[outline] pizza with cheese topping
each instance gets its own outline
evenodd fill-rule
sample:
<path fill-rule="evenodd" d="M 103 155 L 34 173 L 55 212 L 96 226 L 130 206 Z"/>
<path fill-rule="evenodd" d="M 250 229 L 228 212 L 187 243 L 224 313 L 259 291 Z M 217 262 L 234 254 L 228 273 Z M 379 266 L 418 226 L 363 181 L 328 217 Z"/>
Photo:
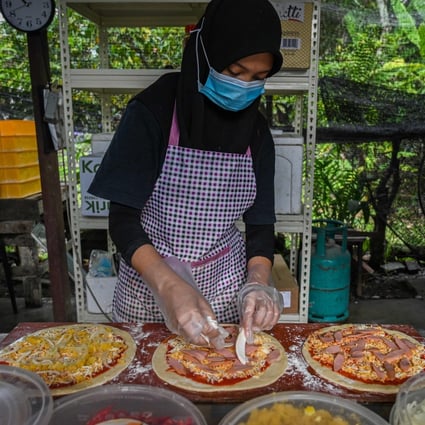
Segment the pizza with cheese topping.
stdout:
<path fill-rule="evenodd" d="M 237 325 L 223 325 L 229 334 L 224 348 L 220 349 L 207 346 L 199 346 L 188 343 L 180 336 L 171 336 L 161 343 L 154 352 L 152 363 L 153 368 L 158 377 L 171 385 L 188 390 L 208 392 L 221 391 L 237 391 L 257 388 L 269 385 L 278 380 L 284 373 L 288 365 L 287 355 L 281 344 L 272 336 L 263 332 L 259 332 L 255 334 L 254 344 L 246 344 L 246 353 L 247 361 L 244 365 L 237 359 L 235 346 L 238 329 Z"/>
<path fill-rule="evenodd" d="M 305 359 L 317 374 L 330 381 L 350 389 L 362 391 L 391 394 L 398 392 L 399 386 L 409 378 L 425 370 L 425 347 L 416 339 L 402 332 L 381 327 L 377 325 L 346 324 L 327 327 L 315 331 L 310 334 L 303 345 L 302 351 Z"/>
<path fill-rule="evenodd" d="M 103 384 L 116 376 L 128 366 L 135 355 L 136 345 L 134 340 L 129 333 L 111 326 L 96 324 L 75 324 L 46 328 L 23 337 L 0 350 L 0 363 L 25 369 L 38 374 L 50 388 L 52 395 L 62 395 Z"/>

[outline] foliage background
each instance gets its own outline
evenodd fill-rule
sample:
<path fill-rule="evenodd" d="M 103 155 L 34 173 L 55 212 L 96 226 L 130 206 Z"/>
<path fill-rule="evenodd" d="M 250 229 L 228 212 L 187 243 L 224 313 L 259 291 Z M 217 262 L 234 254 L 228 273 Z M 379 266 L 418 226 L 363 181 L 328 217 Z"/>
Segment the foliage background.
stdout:
<path fill-rule="evenodd" d="M 405 255 L 414 256 L 420 260 L 424 259 L 420 248 L 425 246 L 424 216 L 418 201 L 418 174 L 421 159 L 425 152 L 422 136 L 412 139 L 402 137 L 396 140 L 366 140 L 342 143 L 324 139 L 317 146 L 315 166 L 314 217 L 339 219 L 360 230 L 383 232 L 384 238 L 379 240 L 373 252 L 377 264 Z M 370 84 L 415 96 L 425 95 L 425 0 L 350 0 L 332 1 L 322 0 L 321 17 L 319 76 L 339 78 L 363 84 Z M 178 68 L 181 56 L 184 28 L 110 28 L 109 67 L 114 68 Z M 13 30 L 1 21 L 0 29 L 0 118 L 26 118 L 32 115 L 29 74 L 26 45 L 26 35 Z M 98 32 L 93 24 L 70 11 L 70 32 L 69 47 L 75 60 L 72 66 L 78 68 L 99 68 Z M 91 133 L 102 131 L 99 101 L 96 94 L 84 91 L 74 93 L 80 106 L 75 112 L 76 143 L 81 145 L 81 152 L 85 151 Z M 264 100 L 263 109 L 273 127 L 291 129 L 294 114 L 292 97 L 269 96 Z M 49 29 L 49 37 L 52 81 L 60 84 L 61 76 L 58 24 L 57 17 Z M 327 116 L 319 90 L 318 127 L 326 128 L 334 124 L 335 117 Z M 114 117 L 117 124 L 130 94 L 112 97 L 112 105 Z M 369 116 L 369 125 L 375 125 L 373 116 Z M 360 97 L 362 93 L 353 93 L 353 98 Z"/>

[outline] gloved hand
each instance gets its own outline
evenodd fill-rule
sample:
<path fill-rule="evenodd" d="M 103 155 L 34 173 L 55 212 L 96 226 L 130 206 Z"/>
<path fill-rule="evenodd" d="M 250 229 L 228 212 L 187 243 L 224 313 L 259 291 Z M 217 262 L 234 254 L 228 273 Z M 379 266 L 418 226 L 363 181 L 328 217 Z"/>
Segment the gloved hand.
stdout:
<path fill-rule="evenodd" d="M 170 331 L 184 337 L 186 341 L 198 345 L 213 345 L 217 348 L 223 348 L 225 335 L 221 331 L 227 332 L 220 327 L 215 319 L 215 315 L 206 299 L 199 291 L 186 282 L 176 282 L 166 293 L 155 297 L 159 307 L 164 317 L 166 325 Z"/>
<path fill-rule="evenodd" d="M 248 343 L 253 343 L 253 332 L 257 332 L 263 330 L 270 330 L 277 323 L 283 308 L 283 298 L 281 294 L 276 288 L 255 282 L 251 282 L 246 284 L 240 291 L 238 295 L 238 306 L 241 325 L 244 329 L 246 337 Z"/>
<path fill-rule="evenodd" d="M 218 325 L 210 305 L 197 287 L 194 281 L 189 263 L 180 262 L 176 257 L 170 257 L 163 260 L 163 264 L 156 265 L 155 270 L 150 271 L 150 278 L 166 280 L 166 285 L 162 285 L 158 286 L 150 285 L 156 301 L 164 317 L 166 325 L 170 331 L 184 337 L 186 341 L 198 345 L 211 345 L 221 349 L 224 345 L 224 340 L 227 335 L 226 331 Z"/>

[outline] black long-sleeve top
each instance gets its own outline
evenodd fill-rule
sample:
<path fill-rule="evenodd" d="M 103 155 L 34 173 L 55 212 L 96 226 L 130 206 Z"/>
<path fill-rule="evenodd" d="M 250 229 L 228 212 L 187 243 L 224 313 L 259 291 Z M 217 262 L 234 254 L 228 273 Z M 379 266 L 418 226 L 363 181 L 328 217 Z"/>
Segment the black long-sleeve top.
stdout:
<path fill-rule="evenodd" d="M 145 244 L 152 244 L 140 222 L 141 210 L 152 193 L 154 185 L 161 172 L 168 143 L 168 133 L 165 138 L 161 127 L 150 110 L 141 102 L 135 100 L 129 103 L 115 134 L 90 187 L 89 192 L 102 198 L 110 200 L 109 225 L 110 236 L 124 259 L 130 264 L 132 256 L 137 248 Z M 275 221 L 274 204 L 274 170 L 275 156 L 273 140 L 263 117 L 259 117 L 259 128 L 260 136 L 256 146 L 250 145 L 256 179 L 257 193 L 254 205 L 242 216 L 246 226 L 246 248 L 247 260 L 254 256 L 264 256 L 273 261 L 274 245 L 274 225 Z M 223 146 L 217 145 L 216 149 L 228 152 L 233 152 L 241 147 L 229 145 Z"/>

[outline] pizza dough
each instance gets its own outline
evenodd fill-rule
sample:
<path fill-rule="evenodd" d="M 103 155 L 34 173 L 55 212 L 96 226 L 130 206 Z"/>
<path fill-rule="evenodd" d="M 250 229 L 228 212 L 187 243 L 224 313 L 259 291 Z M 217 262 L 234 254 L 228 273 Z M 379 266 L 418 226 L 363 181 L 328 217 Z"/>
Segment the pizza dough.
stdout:
<path fill-rule="evenodd" d="M 374 325 L 343 324 L 322 328 L 309 335 L 302 348 L 302 352 L 305 359 L 318 375 L 331 382 L 353 390 L 390 394 L 397 393 L 401 384 L 410 377 L 425 370 L 425 347 L 415 339 L 404 333 Z"/>
<path fill-rule="evenodd" d="M 46 328 L 23 337 L 12 343 L 0 351 L 0 362 L 32 371 L 40 375 L 51 389 L 51 395 L 56 396 L 69 394 L 106 383 L 118 375 L 131 363 L 136 351 L 136 343 L 129 333 L 114 327 L 97 324 L 75 324 Z M 74 376 L 78 383 L 54 385 L 55 375 L 59 381 L 61 371 L 66 372 L 61 375 L 66 375 L 68 380 Z M 100 369 L 95 370 L 93 364 L 101 364 Z"/>
<path fill-rule="evenodd" d="M 251 377 L 245 378 L 233 384 L 211 383 L 195 380 L 197 377 L 183 376 L 174 371 L 170 366 L 167 360 L 171 340 L 167 339 L 160 344 L 155 351 L 152 360 L 153 369 L 159 378 L 168 383 L 176 387 L 186 390 L 200 392 L 235 391 L 240 391 L 258 388 L 270 385 L 279 379 L 284 373 L 288 364 L 287 354 L 279 341 L 270 335 L 260 332 L 258 336 L 264 338 L 271 347 L 278 352 L 277 360 L 271 363 L 267 363 L 265 368 Z M 192 349 L 196 349 L 196 345 L 186 344 L 188 350 Z M 180 337 L 170 337 L 174 339 Z M 235 347 L 232 347 L 233 352 Z"/>

